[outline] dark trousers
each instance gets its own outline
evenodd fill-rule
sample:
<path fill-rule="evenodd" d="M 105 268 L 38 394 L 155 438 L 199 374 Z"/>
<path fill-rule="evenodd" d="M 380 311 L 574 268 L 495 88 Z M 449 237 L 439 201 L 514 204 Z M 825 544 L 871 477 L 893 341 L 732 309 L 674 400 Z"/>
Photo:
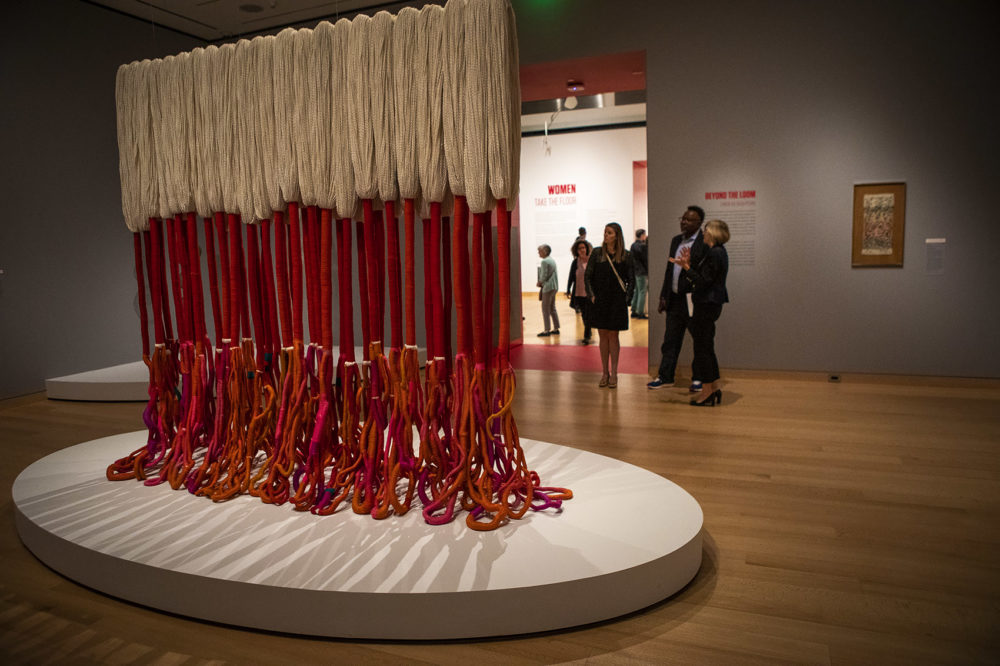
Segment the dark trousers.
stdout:
<path fill-rule="evenodd" d="M 571 306 L 579 312 L 582 318 L 584 326 L 584 339 L 590 339 L 592 335 L 592 329 L 590 321 L 591 308 L 592 304 L 586 296 L 573 296 L 571 299 Z"/>
<path fill-rule="evenodd" d="M 666 315 L 666 327 L 663 342 L 661 346 L 661 361 L 658 372 L 659 379 L 670 384 L 675 381 L 675 373 L 678 357 L 682 347 L 685 331 L 689 329 L 690 319 L 687 311 L 686 294 L 671 294 L 668 300 Z M 696 373 L 695 378 L 700 378 Z"/>
<path fill-rule="evenodd" d="M 718 380 L 720 376 L 718 363 L 714 348 L 714 339 L 716 328 L 715 323 L 721 315 L 722 305 L 713 303 L 695 303 L 693 315 L 690 320 L 689 329 L 692 335 L 694 345 L 693 374 L 705 384 Z"/>

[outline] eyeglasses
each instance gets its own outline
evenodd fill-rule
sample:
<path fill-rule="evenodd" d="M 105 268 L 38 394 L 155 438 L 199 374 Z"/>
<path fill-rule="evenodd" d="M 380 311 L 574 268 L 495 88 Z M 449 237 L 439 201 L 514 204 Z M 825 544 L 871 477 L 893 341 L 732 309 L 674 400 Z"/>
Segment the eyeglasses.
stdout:
<path fill-rule="evenodd" d="M 691 218 L 683 216 L 679 218 L 678 217 L 679 221 L 685 221 L 695 223 L 699 222 L 700 220 L 696 218 Z"/>

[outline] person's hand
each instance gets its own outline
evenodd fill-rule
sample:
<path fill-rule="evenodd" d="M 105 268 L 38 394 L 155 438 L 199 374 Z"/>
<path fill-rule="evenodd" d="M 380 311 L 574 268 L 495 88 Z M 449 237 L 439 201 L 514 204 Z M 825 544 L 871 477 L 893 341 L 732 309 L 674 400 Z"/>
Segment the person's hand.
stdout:
<path fill-rule="evenodd" d="M 566 294 L 567 298 L 572 298 L 571 293 L 572 292 L 567 291 Z"/>
<path fill-rule="evenodd" d="M 669 262 L 679 265 L 683 270 L 690 270 L 690 248 L 683 248 L 677 257 L 668 259 Z"/>
<path fill-rule="evenodd" d="M 667 308 L 667 300 L 664 298 L 660 298 L 657 309 L 658 313 L 664 313 Z"/>

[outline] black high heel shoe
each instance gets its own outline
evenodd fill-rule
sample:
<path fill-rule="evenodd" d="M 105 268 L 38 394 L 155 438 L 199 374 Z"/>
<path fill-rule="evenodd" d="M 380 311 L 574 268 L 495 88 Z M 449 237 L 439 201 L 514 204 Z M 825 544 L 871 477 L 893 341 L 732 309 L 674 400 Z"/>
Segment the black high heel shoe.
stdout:
<path fill-rule="evenodd" d="M 712 393 L 709 396 L 706 400 L 700 402 L 694 399 L 690 401 L 690 406 L 713 407 L 717 403 L 721 405 L 722 399 L 722 395 L 721 390 L 717 390 Z"/>

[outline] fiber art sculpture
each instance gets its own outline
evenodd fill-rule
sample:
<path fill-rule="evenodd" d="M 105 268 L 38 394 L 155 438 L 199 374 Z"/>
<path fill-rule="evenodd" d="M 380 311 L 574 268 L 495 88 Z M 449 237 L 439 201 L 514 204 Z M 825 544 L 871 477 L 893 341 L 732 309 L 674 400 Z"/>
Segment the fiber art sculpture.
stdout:
<path fill-rule="evenodd" d="M 469 528 L 489 531 L 532 510 L 556 509 L 573 494 L 565 488 L 544 487 L 524 458 L 512 409 L 516 382 L 510 359 L 510 209 L 517 196 L 520 141 L 520 109 L 515 22 L 508 0 L 450 0 L 446 5 L 340 21 L 122 66 L 115 81 L 123 215 L 133 236 L 144 358 L 150 373 L 146 445 L 108 466 L 107 479 L 163 484 L 220 502 L 248 492 L 266 502 L 326 516 L 345 506 L 378 519 L 406 513 L 418 498 L 426 522 L 444 524 L 464 510 Z M 422 378 L 417 355 L 416 244 L 420 215 L 427 359 Z M 355 358 L 354 293 L 359 296 L 363 359 Z M 493 344 L 493 305 L 499 294 L 498 340 Z M 334 359 L 333 315 L 337 305 L 339 355 Z M 457 348 L 452 350 L 452 306 L 455 310 Z M 491 234 L 496 210 L 496 262 Z"/>

